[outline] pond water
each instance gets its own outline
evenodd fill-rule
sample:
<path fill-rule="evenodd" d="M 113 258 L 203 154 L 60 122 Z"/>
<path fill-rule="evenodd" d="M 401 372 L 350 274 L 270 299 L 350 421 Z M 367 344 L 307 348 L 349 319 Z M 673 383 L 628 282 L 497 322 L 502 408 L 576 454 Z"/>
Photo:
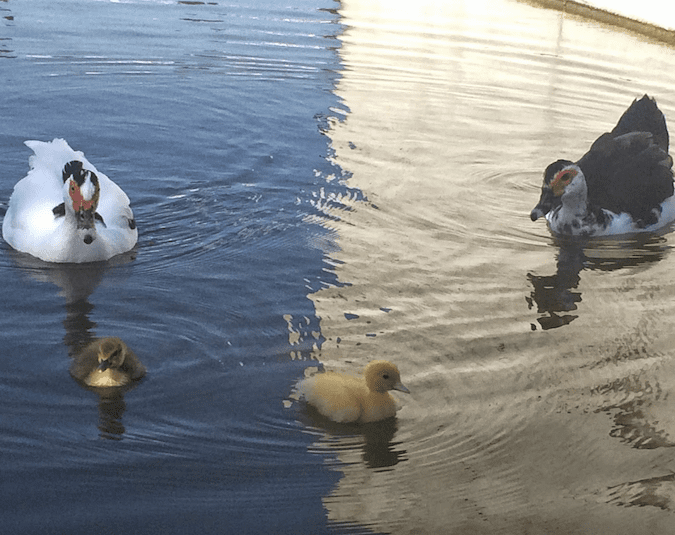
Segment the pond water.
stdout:
<path fill-rule="evenodd" d="M 3 314 L 0 318 L 0 448 L 3 460 L 0 514 L 7 533 L 548 533 L 670 533 L 675 506 L 672 330 L 675 292 L 672 231 L 582 243 L 555 241 L 542 221 L 531 222 L 528 215 L 538 200 L 543 168 L 558 158 L 578 159 L 601 133 L 610 129 L 635 96 L 653 94 L 669 122 L 675 122 L 674 49 L 644 35 L 517 0 L 456 2 L 294 1 L 292 8 L 277 2 L 76 1 L 1 2 L 0 65 L 3 76 L 0 196 L 2 214 L 13 186 L 27 171 L 26 139 L 64 138 L 128 192 L 139 226 L 136 250 L 104 264 L 61 267 L 38 262 L 0 245 Z M 396 361 L 411 395 L 396 395 L 402 405 L 396 420 L 368 426 L 335 426 L 313 419 L 292 396 L 293 383 L 315 366 L 353 371 L 376 357 Z M 95 336 L 122 336 L 148 368 L 147 378 L 114 399 L 84 389 L 68 376 L 71 349 Z"/>

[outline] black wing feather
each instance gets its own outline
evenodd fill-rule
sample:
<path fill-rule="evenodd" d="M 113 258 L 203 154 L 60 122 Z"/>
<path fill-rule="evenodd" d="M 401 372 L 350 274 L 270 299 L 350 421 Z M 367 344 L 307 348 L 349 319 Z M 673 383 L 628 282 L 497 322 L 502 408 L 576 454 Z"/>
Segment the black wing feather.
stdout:
<path fill-rule="evenodd" d="M 642 99 L 634 101 L 622 116 L 612 132 L 604 134 L 594 142 L 589 151 L 577 163 L 586 177 L 588 188 L 588 197 L 591 208 L 604 208 L 615 213 L 628 212 L 639 224 L 648 225 L 657 222 L 653 210 L 674 193 L 673 182 L 672 159 L 668 154 L 669 139 L 664 116 L 657 107 L 654 100 L 645 95 Z"/>

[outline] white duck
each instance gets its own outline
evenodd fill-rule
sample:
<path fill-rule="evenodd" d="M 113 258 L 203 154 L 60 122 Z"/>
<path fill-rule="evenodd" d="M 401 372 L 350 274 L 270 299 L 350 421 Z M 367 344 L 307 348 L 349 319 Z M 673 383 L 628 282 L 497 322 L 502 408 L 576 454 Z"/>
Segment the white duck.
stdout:
<path fill-rule="evenodd" d="M 138 234 L 129 199 L 120 187 L 94 167 L 80 151 L 75 151 L 62 139 L 55 139 L 51 142 L 29 141 L 24 142 L 35 154 L 29 158 L 30 172 L 15 185 L 2 226 L 2 234 L 5 241 L 15 249 L 32 255 L 48 262 L 75 263 L 102 261 L 132 249 L 137 242 Z"/>

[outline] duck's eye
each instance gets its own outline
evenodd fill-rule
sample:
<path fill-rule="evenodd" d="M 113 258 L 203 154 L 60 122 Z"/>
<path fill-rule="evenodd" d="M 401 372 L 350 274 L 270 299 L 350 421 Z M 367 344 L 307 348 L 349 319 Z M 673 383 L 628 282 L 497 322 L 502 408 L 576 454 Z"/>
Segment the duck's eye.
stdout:
<path fill-rule="evenodd" d="M 566 170 L 559 173 L 555 179 L 556 180 L 563 183 L 567 184 L 572 181 L 572 180 L 577 174 L 577 172 L 573 169 L 569 169 L 571 170 Z"/>
<path fill-rule="evenodd" d="M 389 375 L 386 373 L 385 373 L 382 375 L 383 379 L 387 380 L 389 379 Z"/>

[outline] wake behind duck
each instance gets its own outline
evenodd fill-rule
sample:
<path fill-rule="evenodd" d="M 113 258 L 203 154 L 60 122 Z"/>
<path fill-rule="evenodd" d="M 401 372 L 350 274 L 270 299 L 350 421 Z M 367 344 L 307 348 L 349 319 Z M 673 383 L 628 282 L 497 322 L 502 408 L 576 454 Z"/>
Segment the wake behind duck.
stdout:
<path fill-rule="evenodd" d="M 2 226 L 2 235 L 6 242 L 16 250 L 28 253 L 47 262 L 68 263 L 79 263 L 107 260 L 134 247 L 137 241 L 138 233 L 129 199 L 122 189 L 87 160 L 82 152 L 75 151 L 62 139 L 55 139 L 51 142 L 29 141 L 24 142 L 35 153 L 29 158 L 30 172 L 15 185 Z"/>
<path fill-rule="evenodd" d="M 567 160 L 559 160 L 549 165 L 545 172 L 540 201 L 531 213 L 532 221 L 545 216 L 553 234 L 572 236 L 603 236 L 656 230 L 675 220 L 675 203 L 672 166 L 674 162 L 668 153 L 669 138 L 665 119 L 654 99 L 646 95 L 639 100 L 634 100 L 612 131 L 599 137 L 584 156 L 575 163 Z"/>

